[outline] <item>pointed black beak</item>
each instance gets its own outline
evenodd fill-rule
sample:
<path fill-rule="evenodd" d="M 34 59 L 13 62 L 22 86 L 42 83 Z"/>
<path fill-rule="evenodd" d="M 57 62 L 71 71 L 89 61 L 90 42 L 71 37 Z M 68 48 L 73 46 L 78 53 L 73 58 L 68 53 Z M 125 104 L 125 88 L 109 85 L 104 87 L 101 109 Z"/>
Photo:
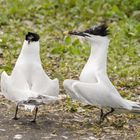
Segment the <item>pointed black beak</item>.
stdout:
<path fill-rule="evenodd" d="M 85 37 L 88 36 L 89 38 L 89 35 L 87 33 L 83 32 L 81 32 L 72 31 L 68 32 L 69 35 L 73 35 Z"/>

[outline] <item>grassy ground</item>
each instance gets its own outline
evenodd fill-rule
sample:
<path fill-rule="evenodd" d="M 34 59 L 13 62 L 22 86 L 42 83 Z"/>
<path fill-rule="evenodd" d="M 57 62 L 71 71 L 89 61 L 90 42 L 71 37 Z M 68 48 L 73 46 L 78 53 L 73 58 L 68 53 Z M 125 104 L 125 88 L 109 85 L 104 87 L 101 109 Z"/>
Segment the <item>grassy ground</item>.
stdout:
<path fill-rule="evenodd" d="M 21 49 L 25 34 L 29 31 L 36 32 L 41 36 L 40 42 L 41 44 L 41 57 L 44 69 L 52 78 L 56 77 L 60 79 L 60 84 L 62 85 L 63 80 L 67 78 L 72 78 L 77 79 L 79 74 L 87 59 L 89 54 L 90 48 L 87 44 L 82 44 L 76 39 L 64 36 L 63 32 L 73 30 L 83 30 L 101 22 L 105 22 L 109 25 L 110 31 L 110 37 L 111 41 L 109 49 L 108 62 L 108 73 L 111 80 L 120 92 L 122 96 L 128 99 L 139 101 L 140 89 L 140 12 L 140 0 L 94 0 L 95 1 L 89 0 L 57 0 L 59 1 L 51 0 L 39 0 L 41 1 L 33 0 L 0 0 L 0 73 L 4 70 L 10 74 Z M 95 108 L 87 109 L 77 103 L 71 105 L 71 101 L 67 100 L 56 106 L 50 107 L 51 111 L 39 114 L 41 121 L 37 126 L 33 126 L 25 122 L 26 118 L 18 122 L 9 121 L 13 110 L 14 105 L 1 97 L 0 102 L 0 108 L 4 113 L 0 115 L 0 139 L 8 139 L 7 134 L 10 137 L 17 133 L 24 133 L 26 139 L 35 139 L 35 135 L 39 140 L 42 137 L 52 137 L 52 139 L 56 139 L 58 134 L 59 139 L 66 139 L 61 137 L 66 135 L 69 139 L 99 138 L 106 139 L 121 139 L 119 138 L 125 139 L 129 138 L 134 139 L 139 139 L 140 137 L 139 129 L 140 121 L 139 116 L 127 115 L 122 114 L 122 115 L 111 116 L 102 126 L 99 126 L 93 121 L 97 119 L 94 114 L 98 114 L 100 112 Z M 30 136 L 27 137 L 28 127 L 30 128 Z M 4 129 L 9 128 L 6 132 L 1 130 L 3 126 Z M 61 117 L 62 113 L 65 117 L 63 122 Z M 56 132 L 52 131 L 54 127 L 56 127 Z M 61 93 L 64 94 L 63 88 L 61 88 Z M 84 119 L 84 123 L 80 122 L 80 120 Z M 48 125 L 50 125 L 50 131 L 48 127 Z M 74 110 L 74 113 L 69 113 Z M 77 120 L 74 120 L 77 115 Z M 44 120 L 46 116 L 48 119 Z M 26 114 L 28 118 L 28 113 Z"/>

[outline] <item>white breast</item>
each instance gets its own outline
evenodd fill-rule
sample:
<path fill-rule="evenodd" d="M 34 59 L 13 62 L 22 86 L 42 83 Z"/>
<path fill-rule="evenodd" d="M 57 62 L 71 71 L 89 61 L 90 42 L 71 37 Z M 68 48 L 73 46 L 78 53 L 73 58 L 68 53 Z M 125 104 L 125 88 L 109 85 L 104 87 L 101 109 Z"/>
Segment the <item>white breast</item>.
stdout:
<path fill-rule="evenodd" d="M 93 64 L 92 64 L 88 62 L 87 63 L 84 67 L 80 75 L 80 81 L 88 83 L 93 83 L 97 82 L 97 80 L 96 76 L 95 76 L 97 72 L 96 71 Z"/>

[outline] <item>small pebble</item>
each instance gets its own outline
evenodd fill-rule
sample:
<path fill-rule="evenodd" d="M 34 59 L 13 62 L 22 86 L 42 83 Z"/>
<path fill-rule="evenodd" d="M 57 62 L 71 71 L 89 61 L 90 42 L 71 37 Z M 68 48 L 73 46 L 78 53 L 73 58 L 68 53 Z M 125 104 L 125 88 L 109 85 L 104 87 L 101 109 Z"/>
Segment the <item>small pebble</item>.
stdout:
<path fill-rule="evenodd" d="M 66 136 L 62 136 L 62 138 L 67 139 L 69 138 Z"/>
<path fill-rule="evenodd" d="M 0 131 L 4 131 L 3 132 L 7 130 L 4 129 L 0 129 Z"/>
<path fill-rule="evenodd" d="M 14 137 L 14 139 L 21 139 L 22 137 L 22 135 L 20 134 L 16 134 Z"/>

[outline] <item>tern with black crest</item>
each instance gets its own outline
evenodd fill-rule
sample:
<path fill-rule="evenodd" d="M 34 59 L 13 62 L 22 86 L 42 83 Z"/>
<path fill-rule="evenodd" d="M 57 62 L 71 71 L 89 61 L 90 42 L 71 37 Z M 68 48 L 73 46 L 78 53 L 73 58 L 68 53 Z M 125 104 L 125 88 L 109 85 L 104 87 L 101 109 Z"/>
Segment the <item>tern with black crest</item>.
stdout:
<path fill-rule="evenodd" d="M 63 84 L 65 89 L 70 96 L 71 96 L 73 100 L 76 100 L 82 102 L 82 103 L 92 105 L 101 108 L 100 122 L 102 122 L 106 117 L 108 115 L 116 110 L 125 110 L 133 113 L 137 113 L 140 114 L 140 103 L 127 100 L 123 98 L 122 97 L 114 86 L 109 79 L 107 73 L 106 69 L 107 63 L 107 53 L 110 39 L 109 41 L 108 35 L 109 33 L 107 26 L 105 24 L 101 24 L 103 25 L 96 26 L 93 28 L 86 30 L 82 32 L 78 32 L 74 31 L 75 32 L 70 32 L 67 34 L 84 38 L 86 40 L 90 43 L 91 49 L 90 55 L 87 62 L 84 67 L 80 75 L 79 80 L 66 79 Z M 106 113 L 102 112 L 104 108 L 110 109 L 110 111 Z"/>
<path fill-rule="evenodd" d="M 26 36 L 24 41 L 23 46 L 14 68 L 10 76 L 4 71 L 1 75 L 1 90 L 3 95 L 8 99 L 17 103 L 14 119 L 17 119 L 18 106 L 22 104 L 26 106 L 24 107 L 31 110 L 35 109 L 35 116 L 33 120 L 33 122 L 35 122 L 38 109 L 39 104 L 40 105 L 52 103 L 58 100 L 59 88 L 59 84 L 58 79 L 51 80 L 48 76 L 43 69 L 40 58 L 40 47 L 39 40 L 40 38 L 38 34 L 29 32 Z"/>

